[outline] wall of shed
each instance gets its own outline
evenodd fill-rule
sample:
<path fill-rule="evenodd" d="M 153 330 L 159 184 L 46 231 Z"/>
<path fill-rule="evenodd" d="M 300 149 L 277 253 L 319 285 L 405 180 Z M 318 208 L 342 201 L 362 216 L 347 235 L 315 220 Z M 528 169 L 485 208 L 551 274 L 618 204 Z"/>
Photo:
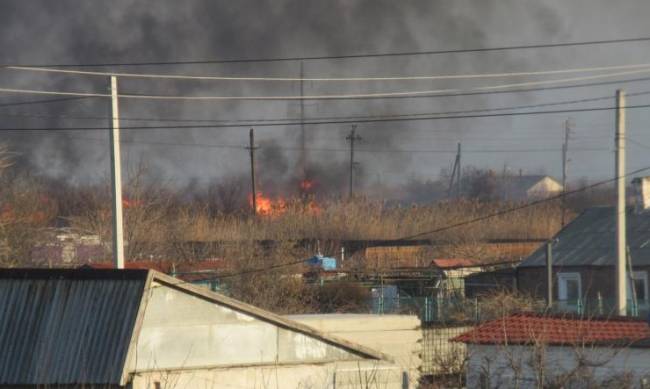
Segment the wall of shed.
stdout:
<path fill-rule="evenodd" d="M 240 389 L 245 388 L 258 389 L 354 389 L 362 388 L 383 389 L 404 389 L 402 370 L 392 365 L 380 362 L 366 361 L 323 364 L 301 364 L 289 366 L 245 366 L 220 369 L 202 369 L 178 371 L 156 371 L 139 373 L 133 377 L 132 385 L 133 389 L 155 389 L 157 381 L 162 389 L 181 388 L 206 389 Z"/>
<path fill-rule="evenodd" d="M 381 315 L 359 314 L 316 314 L 312 315 L 293 315 L 286 317 L 310 326 L 320 331 L 381 352 L 389 356 L 404 370 L 409 372 L 409 376 L 412 386 L 416 387 L 419 378 L 422 361 L 420 357 L 422 353 L 422 342 L 423 334 L 420 320 L 417 316 L 407 315 Z"/>
<path fill-rule="evenodd" d="M 533 363 L 535 348 L 527 346 L 468 345 L 469 357 L 467 368 L 467 388 L 502 388 L 506 387 L 535 388 L 539 373 L 543 370 L 546 384 L 561 379 L 561 376 L 575 371 L 578 364 L 578 355 L 591 363 L 593 367 L 586 367 L 580 370 L 580 376 L 576 376 L 576 382 L 588 388 L 590 380 L 600 383 L 628 374 L 633 387 L 639 387 L 642 379 L 650 377 L 650 367 L 647 362 L 650 358 L 650 350 L 638 348 L 575 347 L 561 347 L 549 346 L 542 350 L 545 363 L 537 365 Z M 481 375 L 489 378 L 489 385 L 485 385 L 487 381 Z M 626 387 L 620 384 L 612 383 L 613 386 Z M 543 369 L 534 367 L 543 365 Z"/>
<path fill-rule="evenodd" d="M 140 334 L 137 340 L 136 352 L 130 362 L 130 370 L 173 369 L 212 366 L 228 366 L 232 365 L 319 362 L 345 360 L 357 360 L 361 358 L 345 350 L 304 334 L 282 328 L 249 315 L 187 293 L 155 283 L 150 290 Z"/>

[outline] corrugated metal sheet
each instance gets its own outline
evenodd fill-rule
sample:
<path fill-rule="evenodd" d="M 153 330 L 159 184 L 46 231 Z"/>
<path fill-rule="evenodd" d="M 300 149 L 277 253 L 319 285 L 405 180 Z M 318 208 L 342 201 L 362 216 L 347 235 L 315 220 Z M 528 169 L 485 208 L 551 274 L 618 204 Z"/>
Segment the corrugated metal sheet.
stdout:
<path fill-rule="evenodd" d="M 567 226 L 556 236 L 557 240 L 553 247 L 553 266 L 615 266 L 615 256 L 616 223 L 614 207 L 596 207 L 588 209 Z M 634 213 L 630 207 L 627 214 L 627 222 L 628 244 L 630 248 L 633 266 L 650 265 L 650 212 Z M 531 267 L 546 266 L 545 245 L 544 244 L 518 266 L 522 267 Z"/>
<path fill-rule="evenodd" d="M 0 270 L 0 385 L 65 384 L 116 384 L 120 382 L 123 366 L 148 272 L 141 270 L 114 271 L 76 270 L 16 270 Z"/>

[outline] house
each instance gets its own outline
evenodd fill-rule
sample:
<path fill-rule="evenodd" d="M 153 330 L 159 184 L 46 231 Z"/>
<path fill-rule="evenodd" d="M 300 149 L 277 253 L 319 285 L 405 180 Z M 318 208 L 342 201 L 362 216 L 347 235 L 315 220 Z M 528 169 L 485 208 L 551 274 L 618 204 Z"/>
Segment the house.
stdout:
<path fill-rule="evenodd" d="M 467 388 L 496 388 L 511 387 L 516 388 L 563 387 L 579 388 L 596 387 L 637 387 L 646 388 L 650 383 L 650 368 L 647 362 L 650 358 L 650 328 L 644 320 L 616 317 L 605 319 L 584 319 L 574 316 L 547 316 L 528 313 L 501 318 L 484 323 L 452 340 L 467 344 L 466 384 Z"/>
<path fill-rule="evenodd" d="M 0 350 L 0 387 L 114 388 L 155 389 L 166 387 L 205 388 L 272 388 L 327 387 L 348 388 L 373 385 L 371 381 L 383 388 L 408 388 L 408 375 L 382 353 L 324 333 L 307 326 L 152 270 L 68 269 L 0 269 Z"/>
<path fill-rule="evenodd" d="M 553 239 L 552 251 L 553 297 L 557 307 L 563 310 L 580 311 L 593 314 L 607 314 L 613 312 L 615 304 L 615 284 L 614 279 L 616 259 L 616 211 L 614 207 L 594 207 L 586 210 L 560 231 Z M 629 207 L 627 211 L 627 240 L 629 248 L 632 272 L 628 274 L 632 282 L 628 282 L 629 308 L 638 310 L 637 314 L 646 315 L 649 309 L 648 288 L 648 273 L 650 269 L 650 212 Z M 546 245 L 543 245 L 520 264 L 516 270 L 518 291 L 545 299 L 547 291 L 546 258 Z"/>
<path fill-rule="evenodd" d="M 502 179 L 503 200 L 510 201 L 522 201 L 547 198 L 558 194 L 562 192 L 563 188 L 562 184 L 550 176 L 544 175 L 519 175 L 517 176 L 504 176 Z"/>

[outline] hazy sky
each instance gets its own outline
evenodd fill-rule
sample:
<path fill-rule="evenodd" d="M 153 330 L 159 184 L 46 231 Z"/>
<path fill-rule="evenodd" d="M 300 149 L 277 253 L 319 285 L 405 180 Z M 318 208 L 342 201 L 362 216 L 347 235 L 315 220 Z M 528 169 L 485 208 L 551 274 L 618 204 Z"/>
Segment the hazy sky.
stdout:
<path fill-rule="evenodd" d="M 483 0 L 413 1 L 371 0 L 308 1 L 302 0 L 242 1 L 183 0 L 134 1 L 9 0 L 0 2 L 0 51 L 3 63 L 38 64 L 102 63 L 327 55 L 489 47 L 650 36 L 650 2 L 643 0 L 608 1 L 604 0 Z M 434 178 L 453 162 L 453 153 L 405 152 L 411 150 L 453 151 L 460 140 L 465 150 L 463 164 L 560 175 L 560 151 L 566 114 L 360 124 L 357 131 L 365 139 L 358 147 L 375 150 L 404 150 L 400 152 L 358 152 L 368 183 L 377 180 L 396 183 L 411 177 Z M 386 58 L 304 61 L 305 77 L 417 75 L 513 72 L 599 66 L 650 63 L 650 42 L 605 45 Z M 537 108 L 547 110 L 613 106 L 615 90 L 621 86 L 629 93 L 650 91 L 650 80 L 615 85 L 491 95 L 385 100 L 311 101 L 304 104 L 307 117 L 418 113 L 483 109 L 611 96 L 611 100 Z M 69 177 L 80 182 L 106 175 L 108 148 L 105 131 L 78 133 L 4 133 L 3 138 L 43 173 Z M 190 178 L 205 180 L 248 170 L 246 150 L 126 143 L 123 157 L 130 169 L 142 160 L 167 180 L 183 182 Z M 207 102 L 200 103 L 121 101 L 122 116 L 129 118 L 262 119 L 297 117 L 300 111 L 296 102 Z M 570 178 L 604 178 L 613 175 L 613 111 L 570 113 L 574 125 L 570 145 Z M 58 103 L 0 107 L 3 128 L 106 126 L 107 120 L 76 120 L 50 117 L 26 118 L 6 114 L 106 116 L 107 100 L 93 99 Z M 298 95 L 299 83 L 126 81 L 120 83 L 123 93 L 218 95 Z M 473 87 L 531 80 L 525 77 L 513 79 L 355 83 L 305 83 L 305 94 L 381 92 Z M 258 127 L 257 136 L 268 151 L 262 151 L 260 174 L 273 174 L 280 178 L 295 175 L 299 127 Z M 248 128 L 210 128 L 123 132 L 127 141 L 216 145 L 246 145 Z M 112 68 L 132 72 L 268 76 L 299 76 L 298 62 Z M 342 170 L 347 157 L 345 137 L 350 125 L 332 124 L 307 127 L 309 145 L 309 159 L 325 170 Z M 0 87 L 106 92 L 106 80 L 94 77 L 41 75 L 4 69 L 0 71 Z M 633 109 L 628 112 L 629 152 L 629 170 L 650 164 L 649 150 L 639 144 L 650 146 L 649 109 Z M 0 105 L 48 97 L 4 94 L 0 94 Z M 650 94 L 628 98 L 630 105 L 650 104 Z M 644 73 L 618 79 L 650 77 Z M 150 127 L 156 122 L 136 122 Z"/>

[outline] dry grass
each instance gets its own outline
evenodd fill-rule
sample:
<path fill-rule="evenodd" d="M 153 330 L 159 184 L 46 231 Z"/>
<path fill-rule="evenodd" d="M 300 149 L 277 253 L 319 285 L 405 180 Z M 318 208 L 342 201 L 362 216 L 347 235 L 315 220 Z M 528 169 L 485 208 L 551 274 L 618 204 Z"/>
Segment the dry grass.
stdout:
<path fill-rule="evenodd" d="M 182 238 L 189 240 L 209 241 L 216 240 L 268 239 L 273 240 L 301 239 L 308 238 L 328 240 L 361 239 L 396 239 L 446 227 L 458 223 L 474 219 L 510 208 L 514 204 L 496 203 L 487 203 L 476 201 L 444 202 L 425 206 L 398 207 L 388 206 L 383 202 L 363 199 L 351 201 L 330 201 L 322 203 L 318 214 L 307 211 L 300 201 L 291 201 L 281 215 L 250 217 L 239 214 L 219 214 L 212 216 L 202 211 L 181 210 L 171 223 L 179 223 L 185 226 Z M 561 212 L 557 204 L 547 203 L 469 225 L 419 237 L 452 241 L 509 238 L 549 238 L 559 229 Z"/>

